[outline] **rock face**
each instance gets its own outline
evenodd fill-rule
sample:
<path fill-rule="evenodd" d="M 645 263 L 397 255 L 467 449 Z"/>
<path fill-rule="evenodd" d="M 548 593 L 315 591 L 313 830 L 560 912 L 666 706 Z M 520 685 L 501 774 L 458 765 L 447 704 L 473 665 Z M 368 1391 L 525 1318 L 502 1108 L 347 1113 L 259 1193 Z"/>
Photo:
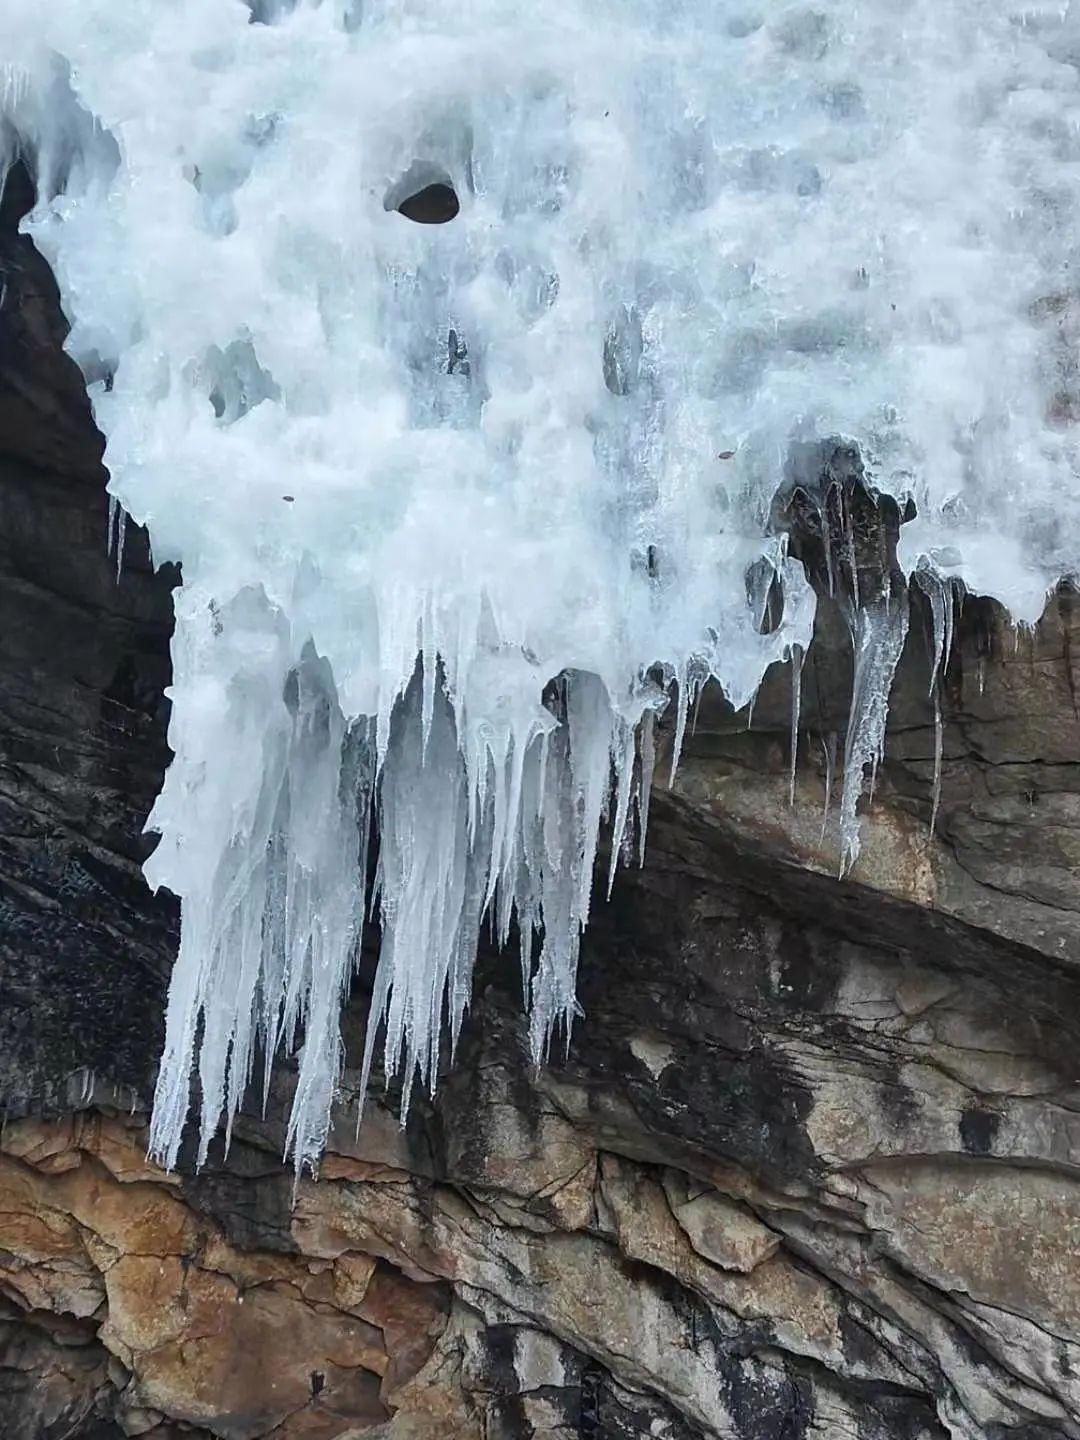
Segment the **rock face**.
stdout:
<path fill-rule="evenodd" d="M 1054 1440 L 1080 1436 L 1080 885 L 1080 728 L 1071 647 L 1080 640 L 1071 593 L 1058 595 L 1035 634 L 1017 636 L 991 607 L 967 601 L 941 687 L 941 797 L 931 837 L 936 741 L 929 606 L 917 592 L 859 865 L 837 880 L 836 794 L 825 817 L 827 759 L 846 726 L 851 664 L 846 628 L 827 596 L 803 677 L 794 805 L 790 805 L 790 674 L 771 674 L 748 723 L 707 694 L 672 791 L 657 789 L 644 870 L 624 873 L 586 936 L 579 991 L 584 1012 L 566 1052 L 531 1074 L 513 966 L 485 956 L 463 1045 L 433 1104 L 416 1103 L 402 1131 L 390 1097 L 373 1096 L 357 1137 L 351 1069 L 321 1177 L 298 1183 L 279 1163 L 291 1073 L 281 1065 L 268 1116 L 245 1115 L 205 1169 L 166 1175 L 145 1161 L 145 1121 L 176 928 L 175 905 L 141 883 L 142 826 L 164 765 L 171 574 L 153 572 L 143 534 L 130 527 L 119 584 L 106 547 L 105 472 L 79 377 L 61 354 L 62 321 L 49 272 L 7 217 L 0 238 L 0 1084 L 7 1116 L 0 1141 L 0 1433 L 8 1440 L 222 1437 L 226 1440 L 571 1440 L 802 1440 Z M 351 1056 L 364 1029 L 364 976 L 346 1021 Z"/>

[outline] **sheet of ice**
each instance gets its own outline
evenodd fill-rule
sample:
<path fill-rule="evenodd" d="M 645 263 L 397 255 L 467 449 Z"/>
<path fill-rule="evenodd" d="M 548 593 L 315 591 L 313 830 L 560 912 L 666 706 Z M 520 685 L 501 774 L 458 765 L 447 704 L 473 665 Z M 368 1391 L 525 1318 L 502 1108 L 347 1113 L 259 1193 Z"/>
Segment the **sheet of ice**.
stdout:
<path fill-rule="evenodd" d="M 1080 186 L 1080 14 L 1074 5 L 973 0 L 830 0 L 789 6 L 730 0 L 554 0 L 535 8 L 500 0 L 6 0 L 0 22 L 2 148 L 34 167 L 40 200 L 25 226 L 54 266 L 107 447 L 113 497 L 150 531 L 157 560 L 181 560 L 170 739 L 176 756 L 150 823 L 163 837 L 146 873 L 182 896 L 183 924 L 153 1129 L 154 1150 L 175 1159 L 194 1067 L 200 1075 L 203 1141 L 236 1104 L 259 1050 L 303 1043 L 291 1141 L 298 1162 L 316 1160 L 341 1059 L 336 1012 L 356 954 L 369 807 L 383 835 L 377 885 L 385 935 L 377 985 L 390 1062 L 433 1082 L 444 1006 L 459 1025 L 483 912 L 504 936 L 518 917 L 537 1055 L 573 1011 L 574 974 L 602 816 L 610 810 L 617 853 L 644 809 L 658 696 L 649 668 L 679 679 L 680 734 L 697 684 L 713 675 L 738 707 L 750 701 L 766 665 L 809 644 L 813 596 L 766 520 L 789 442 L 840 433 L 860 443 L 875 485 L 915 499 L 919 518 L 902 531 L 901 562 L 994 594 L 1030 620 L 1052 582 L 1075 569 L 1080 510 L 1074 423 L 1080 408 L 1072 357 Z M 871 717 L 845 756 L 844 835 L 849 860 L 857 847 L 856 798 L 877 748 L 900 619 L 871 604 L 857 622 L 857 716 Z M 452 182 L 461 212 L 445 226 L 418 226 L 390 209 L 421 171 Z M 784 615 L 764 634 L 748 598 L 747 571 L 762 558 L 781 573 Z"/>

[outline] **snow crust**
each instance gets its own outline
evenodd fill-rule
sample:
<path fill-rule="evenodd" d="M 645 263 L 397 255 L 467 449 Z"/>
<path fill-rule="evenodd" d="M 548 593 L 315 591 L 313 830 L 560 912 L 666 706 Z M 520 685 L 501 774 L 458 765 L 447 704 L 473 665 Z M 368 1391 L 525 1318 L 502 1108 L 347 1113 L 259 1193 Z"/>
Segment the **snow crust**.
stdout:
<path fill-rule="evenodd" d="M 1074 5 L 973 0 L 842 0 L 810 6 L 703 0 L 553 0 L 532 8 L 497 0 L 6 0 L 0 23 L 0 165 L 24 155 L 36 174 L 40 199 L 24 226 L 53 265 L 107 447 L 115 550 L 128 514 L 149 527 L 156 561 L 181 561 L 169 741 L 176 755 L 149 824 L 162 835 L 146 875 L 181 896 L 183 924 L 152 1130 L 154 1152 L 174 1163 L 197 1072 L 202 1149 L 279 1047 L 300 1051 L 289 1144 L 297 1164 L 317 1163 L 342 1060 L 338 1013 L 358 953 L 372 814 L 381 835 L 374 894 L 384 929 L 375 995 L 388 1068 L 433 1085 L 444 1021 L 457 1037 L 482 924 L 519 939 L 534 1056 L 573 1015 L 576 964 L 604 817 L 614 857 L 643 843 L 656 717 L 675 678 L 680 738 L 695 689 L 711 676 L 743 707 L 771 662 L 788 658 L 796 677 L 812 633 L 814 595 L 768 518 L 790 444 L 838 434 L 857 442 L 877 488 L 915 501 L 918 516 L 901 531 L 900 562 L 933 596 L 940 657 L 955 585 L 998 596 L 1021 622 L 1038 618 L 1049 586 L 1078 567 L 1076 314 L 1080 183 L 1080 12 Z M 884 594 L 853 611 L 856 678 L 841 810 L 847 862 L 858 853 L 857 799 L 882 747 L 888 690 L 906 630 L 906 601 Z M 461 213 L 445 226 L 416 226 L 391 208 L 420 173 L 452 181 Z M 782 583 L 780 623 L 763 634 L 760 576 Z"/>

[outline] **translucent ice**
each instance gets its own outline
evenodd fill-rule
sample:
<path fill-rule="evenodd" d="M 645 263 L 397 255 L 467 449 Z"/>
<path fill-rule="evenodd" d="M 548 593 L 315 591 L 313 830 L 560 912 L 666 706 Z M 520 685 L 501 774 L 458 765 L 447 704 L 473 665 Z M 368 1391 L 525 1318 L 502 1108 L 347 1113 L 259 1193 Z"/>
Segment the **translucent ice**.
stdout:
<path fill-rule="evenodd" d="M 520 934 L 536 1055 L 574 1011 L 574 967 L 605 813 L 616 855 L 642 839 L 661 679 L 678 680 L 678 737 L 698 686 L 711 676 L 743 707 L 769 664 L 809 646 L 813 595 L 767 518 L 790 442 L 841 434 L 858 443 L 877 488 L 914 499 L 918 517 L 901 531 L 901 563 L 1000 597 L 1022 621 L 1037 617 L 1048 585 L 1075 568 L 1080 515 L 1075 429 L 1080 400 L 1071 353 L 1080 192 L 1080 13 L 1072 4 L 864 0 L 757 6 L 723 0 L 555 0 L 535 8 L 498 0 L 6 0 L 0 20 L 0 160 L 25 156 L 39 188 L 26 228 L 54 266 L 107 447 L 113 497 L 150 532 L 156 560 L 180 560 L 170 740 L 175 756 L 150 824 L 163 835 L 147 875 L 181 895 L 184 920 L 153 1127 L 154 1150 L 174 1160 L 197 1070 L 204 1143 L 278 1045 L 300 1051 L 290 1142 L 298 1162 L 317 1159 L 341 1062 L 338 1016 L 364 914 L 368 815 L 379 829 L 378 900 L 384 935 L 376 992 L 389 1063 L 433 1084 L 443 1023 L 461 1024 L 481 920 Z M 841 817 L 847 860 L 857 849 L 856 800 L 882 743 L 888 688 L 907 618 L 899 599 L 862 597 Z M 783 600 L 763 626 L 747 576 L 762 561 L 777 575 Z M 415 186 L 444 186 L 448 224 L 412 224 Z"/>

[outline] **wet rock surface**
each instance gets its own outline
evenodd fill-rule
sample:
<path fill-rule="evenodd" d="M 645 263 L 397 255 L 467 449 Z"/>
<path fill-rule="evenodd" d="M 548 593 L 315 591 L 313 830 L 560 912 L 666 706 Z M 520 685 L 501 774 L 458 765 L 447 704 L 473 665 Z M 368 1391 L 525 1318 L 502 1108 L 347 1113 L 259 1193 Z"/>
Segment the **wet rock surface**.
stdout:
<path fill-rule="evenodd" d="M 245 1114 L 203 1171 L 166 1175 L 145 1160 L 145 1122 L 176 929 L 175 903 L 142 885 L 143 823 L 165 763 L 171 573 L 154 573 L 143 534 L 129 526 L 121 579 L 107 550 L 104 469 L 80 378 L 60 351 L 64 327 L 48 268 L 9 227 L 0 238 L 0 989 L 0 1433 L 13 1440 L 221 1437 L 225 1440 L 474 1437 L 478 1440 L 933 1439 L 1046 1440 L 1080 1436 L 1080 885 L 1080 730 L 1072 649 L 1080 648 L 1075 597 L 1062 591 L 1033 635 L 1017 635 L 990 605 L 967 600 L 940 686 L 941 798 L 931 836 L 936 738 L 930 609 L 918 589 L 893 696 L 887 753 L 863 819 L 863 851 L 852 875 L 838 881 L 837 789 L 825 816 L 827 760 L 846 728 L 852 652 L 841 608 L 825 596 L 803 673 L 794 805 L 789 804 L 791 673 L 772 672 L 748 721 L 704 695 L 673 791 L 656 791 L 645 869 L 620 874 L 611 904 L 598 903 L 582 956 L 580 1023 L 541 1074 L 529 1068 L 515 964 L 485 956 L 460 1053 L 433 1103 L 418 1102 L 401 1130 L 390 1097 L 373 1096 L 357 1137 L 351 1068 L 320 1179 L 299 1182 L 280 1165 L 291 1072 L 279 1066 L 268 1115 Z M 362 975 L 345 1030 L 355 1060 L 367 1002 Z"/>

